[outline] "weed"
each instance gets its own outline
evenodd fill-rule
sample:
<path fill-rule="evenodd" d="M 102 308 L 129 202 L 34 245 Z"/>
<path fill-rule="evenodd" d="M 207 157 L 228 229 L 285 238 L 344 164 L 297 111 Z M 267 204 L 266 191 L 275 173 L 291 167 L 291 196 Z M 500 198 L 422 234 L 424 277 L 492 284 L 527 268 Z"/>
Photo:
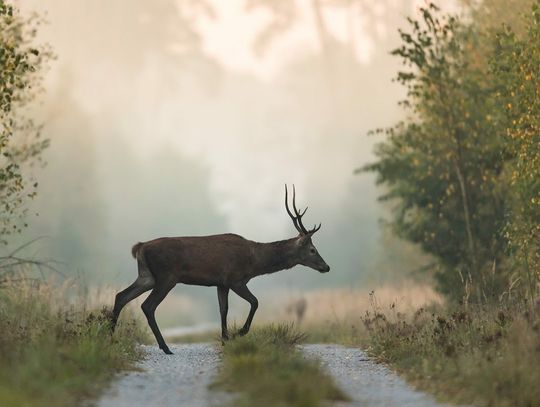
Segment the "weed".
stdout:
<path fill-rule="evenodd" d="M 300 352 L 296 349 L 296 345 L 305 340 L 305 335 L 297 330 L 291 325 L 282 324 L 256 328 L 245 337 L 238 337 L 226 343 L 223 352 L 223 367 L 214 386 L 218 388 L 239 393 L 238 397 L 234 399 L 234 406 L 317 406 L 324 405 L 331 400 L 347 400 L 346 396 L 336 386 L 330 377 L 323 373 L 318 363 L 314 361 L 305 359 Z"/>

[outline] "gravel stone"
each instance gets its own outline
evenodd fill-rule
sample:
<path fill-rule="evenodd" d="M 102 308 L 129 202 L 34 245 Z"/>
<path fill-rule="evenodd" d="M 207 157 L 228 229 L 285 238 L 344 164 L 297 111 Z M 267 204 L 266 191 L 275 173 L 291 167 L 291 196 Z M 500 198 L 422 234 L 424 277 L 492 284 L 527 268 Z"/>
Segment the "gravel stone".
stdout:
<path fill-rule="evenodd" d="M 175 355 L 165 355 L 157 346 L 143 346 L 146 357 L 138 363 L 136 371 L 120 374 L 110 387 L 96 403 L 97 407 L 125 407 L 152 406 L 159 407 L 186 406 L 191 407 L 224 406 L 233 399 L 233 395 L 225 392 L 210 391 L 208 387 L 217 372 L 220 359 L 216 344 L 184 344 L 170 346 Z M 320 345 L 303 345 L 299 347 L 308 358 L 316 358 L 335 380 L 337 385 L 351 397 L 351 402 L 333 404 L 340 407 L 362 406 L 367 407 L 391 406 L 408 407 L 442 407 L 428 395 L 415 390 L 385 366 L 376 363 L 361 350 L 356 348 L 349 348 L 338 345 L 318 344 Z"/>
<path fill-rule="evenodd" d="M 214 344 L 183 344 L 170 346 L 174 355 L 166 355 L 157 346 L 143 346 L 146 355 L 143 361 L 139 362 L 136 371 L 121 374 L 96 404 L 99 407 L 124 407 L 153 406 L 157 407 L 182 406 L 202 407 L 224 405 L 232 396 L 226 393 L 209 391 L 208 387 L 217 372 L 217 367 L 220 360 L 218 350 Z"/>
<path fill-rule="evenodd" d="M 363 406 L 376 407 L 380 406 L 389 407 L 395 406 L 404 407 L 443 407 L 427 394 L 415 390 L 403 380 L 383 365 L 375 362 L 371 359 L 361 349 L 325 344 L 300 345 L 306 357 L 319 359 L 322 365 L 333 377 L 336 383 L 352 400 L 351 402 L 335 404 L 341 406 Z"/>

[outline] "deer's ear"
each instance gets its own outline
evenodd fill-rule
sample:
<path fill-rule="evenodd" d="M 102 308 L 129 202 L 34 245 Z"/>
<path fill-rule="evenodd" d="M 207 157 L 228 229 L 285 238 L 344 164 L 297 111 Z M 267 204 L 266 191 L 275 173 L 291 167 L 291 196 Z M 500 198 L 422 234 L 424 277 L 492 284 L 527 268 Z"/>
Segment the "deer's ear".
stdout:
<path fill-rule="evenodd" d="M 300 246 L 302 246 L 308 243 L 310 239 L 310 236 L 308 235 L 299 235 L 297 239 L 297 244 Z"/>

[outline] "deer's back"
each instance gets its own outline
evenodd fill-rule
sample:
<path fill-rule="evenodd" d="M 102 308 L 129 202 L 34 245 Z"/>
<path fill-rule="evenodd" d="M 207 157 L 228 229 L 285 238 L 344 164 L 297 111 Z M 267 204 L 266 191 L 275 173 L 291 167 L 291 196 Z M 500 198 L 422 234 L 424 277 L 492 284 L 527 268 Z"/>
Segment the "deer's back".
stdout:
<path fill-rule="evenodd" d="M 142 244 L 142 254 L 149 269 L 156 279 L 173 279 L 178 283 L 213 286 L 211 285 L 233 285 L 247 278 L 252 264 L 251 251 L 252 242 L 234 234 L 193 237 L 165 237 L 149 241 Z"/>

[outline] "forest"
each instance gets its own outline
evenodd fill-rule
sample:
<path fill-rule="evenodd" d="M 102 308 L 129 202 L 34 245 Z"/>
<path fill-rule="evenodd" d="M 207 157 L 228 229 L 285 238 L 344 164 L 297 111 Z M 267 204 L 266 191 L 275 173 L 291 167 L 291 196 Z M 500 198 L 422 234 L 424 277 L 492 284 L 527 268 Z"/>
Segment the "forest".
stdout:
<path fill-rule="evenodd" d="M 31 0 L 24 4 L 0 0 L 0 404 L 11 406 L 77 405 L 84 400 L 96 402 L 118 372 L 136 370 L 145 354 L 140 344 L 154 344 L 138 307 L 128 306 L 113 337 L 110 333 L 113 296 L 137 273 L 128 248 L 134 243 L 160 236 L 241 232 L 253 239 L 275 240 L 293 232 L 283 206 L 282 184 L 293 181 L 311 208 L 306 217 L 324 221 L 316 244 L 333 270 L 326 279 L 304 270 L 254 282 L 254 293 L 260 291 L 260 318 L 251 334 L 218 345 L 220 369 L 208 389 L 241 394 L 231 405 L 320 405 L 352 399 L 321 365 L 302 357 L 302 346 L 324 343 L 359 349 L 438 401 L 479 406 L 540 406 L 540 47 L 540 0 L 498 0 L 442 2 L 384 1 L 377 7 L 364 0 L 246 1 L 235 18 L 265 15 L 264 25 L 258 20 L 249 53 L 242 54 L 236 35 L 222 53 L 211 27 L 227 14 L 214 2 L 197 1 L 179 6 L 163 0 L 151 8 L 143 2 L 104 9 L 103 1 L 85 7 L 52 2 L 50 22 Z M 217 344 L 215 293 L 191 289 L 182 294 L 174 293 L 159 322 L 170 328 L 210 324 L 211 329 L 174 341 Z M 80 22 L 82 45 L 74 45 L 59 21 L 68 16 L 70 30 Z M 93 23 L 104 20 L 99 36 L 112 38 L 106 47 L 94 39 Z M 244 307 L 233 302 L 232 317 L 242 319 Z M 254 381 L 253 372 L 264 372 L 264 380 Z"/>

